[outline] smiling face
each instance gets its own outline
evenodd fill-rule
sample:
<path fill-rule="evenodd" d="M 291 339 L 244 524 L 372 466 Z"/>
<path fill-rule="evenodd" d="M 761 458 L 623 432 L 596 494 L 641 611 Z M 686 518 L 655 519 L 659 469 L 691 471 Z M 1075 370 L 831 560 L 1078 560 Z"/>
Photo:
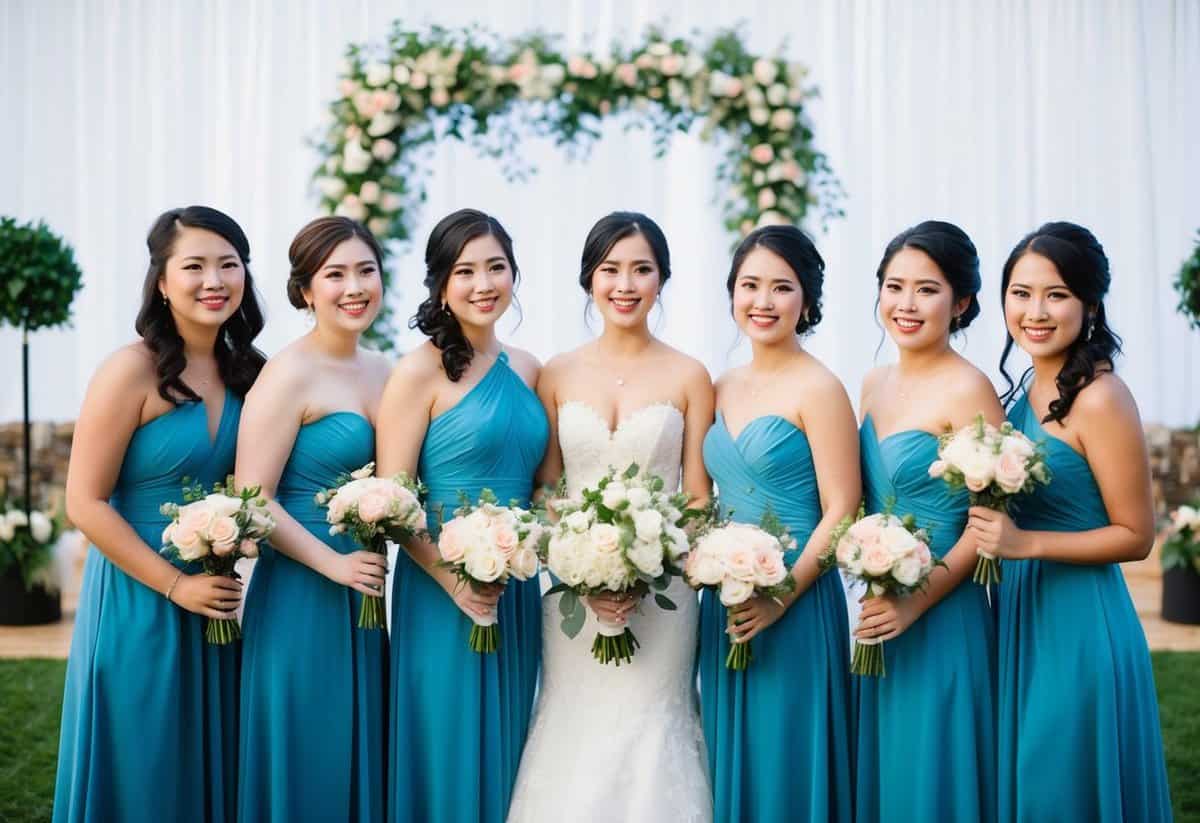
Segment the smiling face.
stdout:
<path fill-rule="evenodd" d="M 617 241 L 593 273 L 591 295 L 605 323 L 624 328 L 634 328 L 645 325 L 660 291 L 661 279 L 659 267 L 650 245 L 640 231 Z"/>
<path fill-rule="evenodd" d="M 158 284 L 159 290 L 169 304 L 177 325 L 192 324 L 204 327 L 219 327 L 237 311 L 241 303 L 245 285 L 245 268 L 235 248 L 220 235 L 204 229 L 180 226 L 174 239 L 171 256 L 167 260 Z"/>
<path fill-rule="evenodd" d="M 483 234 L 467 242 L 451 268 L 441 298 L 462 325 L 479 328 L 493 325 L 511 304 L 514 284 L 514 270 L 499 241 L 490 234 Z"/>
<path fill-rule="evenodd" d="M 733 316 L 741 331 L 754 342 L 767 345 L 789 342 L 795 337 L 797 325 L 805 309 L 805 296 L 795 271 L 776 253 L 759 245 L 747 254 L 737 272 L 732 295 Z"/>
<path fill-rule="evenodd" d="M 1004 298 L 1005 321 L 1009 333 L 1020 347 L 1034 357 L 1046 358 L 1058 355 L 1074 342 L 1082 332 L 1087 319 L 1087 309 L 1084 303 L 1069 289 L 1052 261 L 1036 252 L 1028 252 L 1014 264 Z"/>
<path fill-rule="evenodd" d="M 901 349 L 918 350 L 931 346 L 947 346 L 952 319 L 966 309 L 971 297 L 955 300 L 952 288 L 938 266 L 930 256 L 918 249 L 906 247 L 896 253 L 886 267 L 879 295 L 879 318 L 890 336 Z"/>
<path fill-rule="evenodd" d="M 338 244 L 314 274 L 307 288 L 302 291 L 305 301 L 312 307 L 318 327 L 359 334 L 369 327 L 379 312 L 382 302 L 383 289 L 377 260 L 371 248 L 359 238 L 353 237 Z"/>

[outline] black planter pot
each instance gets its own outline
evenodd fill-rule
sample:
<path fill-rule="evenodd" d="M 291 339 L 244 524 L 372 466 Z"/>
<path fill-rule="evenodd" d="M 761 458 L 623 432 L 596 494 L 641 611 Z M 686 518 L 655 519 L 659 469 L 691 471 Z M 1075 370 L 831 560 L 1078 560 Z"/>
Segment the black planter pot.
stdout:
<path fill-rule="evenodd" d="M 47 592 L 40 584 L 27 591 L 17 568 L 10 568 L 0 575 L 0 625 L 32 625 L 56 622 L 61 619 L 61 611 L 60 598 L 58 592 Z"/>
<path fill-rule="evenodd" d="M 1167 621 L 1185 624 L 1200 624 L 1200 574 L 1190 568 L 1178 567 L 1164 570 L 1163 581 L 1162 618 Z"/>

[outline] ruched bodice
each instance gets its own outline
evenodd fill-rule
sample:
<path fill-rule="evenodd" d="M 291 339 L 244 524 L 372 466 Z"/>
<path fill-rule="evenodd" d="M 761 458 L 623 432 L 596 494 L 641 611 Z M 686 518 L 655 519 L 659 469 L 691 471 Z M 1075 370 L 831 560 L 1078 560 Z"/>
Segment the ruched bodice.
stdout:
<path fill-rule="evenodd" d="M 937 556 L 943 556 L 957 541 L 965 527 L 969 505 L 966 489 L 952 490 L 943 480 L 931 478 L 928 473 L 929 465 L 938 457 L 938 437 L 922 430 L 901 430 L 879 441 L 872 417 L 868 414 L 861 427 L 860 444 L 863 464 L 864 500 L 868 513 L 879 512 L 890 506 L 897 515 L 911 514 L 916 517 L 918 525 L 930 530 L 931 540 L 930 550 Z"/>
<path fill-rule="evenodd" d="M 534 475 L 543 457 L 548 436 L 548 424 L 538 398 L 508 365 L 508 355 L 503 351 L 485 376 L 457 404 L 433 419 L 430 423 L 420 453 L 418 475 L 427 488 L 431 529 L 436 535 L 440 522 L 434 513 L 441 509 L 448 520 L 458 504 L 460 491 L 475 499 L 484 486 L 490 488 L 505 505 L 511 499 L 527 501 L 531 493 Z"/>
<path fill-rule="evenodd" d="M 776 622 L 752 640 L 753 661 L 746 671 L 729 670 L 724 664 L 730 648 L 727 611 L 713 591 L 702 595 L 699 666 L 702 710 L 714 796 L 714 819 L 764 823 L 786 819 L 850 821 L 852 795 L 847 616 L 843 588 L 836 574 L 819 577 Z M 818 479 L 808 434 L 784 417 L 769 414 L 751 419 L 735 437 L 730 432 L 722 412 L 703 440 L 705 465 L 716 486 L 721 512 L 736 521 L 757 524 L 768 509 L 786 526 L 798 545 L 784 556 L 790 568 L 822 518 Z"/>
<path fill-rule="evenodd" d="M 281 473 L 277 486 L 276 498 L 292 517 L 306 525 L 326 523 L 326 510 L 315 503 L 315 494 L 329 488 L 342 476 L 363 467 L 374 459 L 374 429 L 368 420 L 355 412 L 338 410 L 302 426 L 299 430 L 291 453 Z"/>

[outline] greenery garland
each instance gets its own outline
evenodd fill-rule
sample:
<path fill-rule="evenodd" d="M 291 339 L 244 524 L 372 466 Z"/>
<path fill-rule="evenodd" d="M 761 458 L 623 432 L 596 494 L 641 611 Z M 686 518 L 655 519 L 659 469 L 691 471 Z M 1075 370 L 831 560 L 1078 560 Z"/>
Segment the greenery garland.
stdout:
<path fill-rule="evenodd" d="M 672 135 L 700 123 L 703 140 L 720 135 L 728 148 L 717 170 L 725 225 L 737 237 L 768 223 L 800 223 L 815 206 L 823 220 L 840 216 L 841 189 L 823 154 L 814 147 L 813 130 L 804 106 L 817 92 L 806 84 L 806 66 L 748 52 L 737 30 L 720 31 L 700 47 L 651 29 L 633 45 L 616 44 L 603 54 L 564 53 L 550 37 L 537 33 L 504 40 L 482 29 L 409 31 L 396 21 L 385 45 L 350 45 L 341 69 L 337 97 L 330 105 L 331 124 L 317 147 L 323 160 L 314 178 L 323 209 L 364 222 L 382 240 L 407 241 L 417 208 L 426 195 L 418 149 L 448 138 L 468 141 L 486 155 L 500 160 L 506 177 L 518 181 L 534 171 L 514 149 L 522 133 L 549 137 L 576 153 L 585 152 L 600 135 L 599 121 L 622 112 L 637 115 L 629 123 L 651 129 L 658 157 L 667 151 Z M 394 332 L 385 306 L 370 335 L 378 346 L 391 349 Z"/>

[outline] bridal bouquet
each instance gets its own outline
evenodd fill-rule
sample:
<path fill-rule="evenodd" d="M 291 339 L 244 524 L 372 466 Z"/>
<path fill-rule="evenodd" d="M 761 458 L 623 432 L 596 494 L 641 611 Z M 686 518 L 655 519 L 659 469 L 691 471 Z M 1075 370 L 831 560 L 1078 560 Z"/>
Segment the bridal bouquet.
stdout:
<path fill-rule="evenodd" d="M 838 566 L 846 577 L 861 580 L 867 584 L 866 600 L 886 594 L 908 595 L 923 588 L 934 566 L 943 564 L 933 556 L 929 548 L 929 535 L 925 530 L 918 528 L 912 515 L 901 517 L 888 513 L 877 513 L 851 522 L 847 517 L 832 534 L 830 547 L 822 558 L 822 566 Z M 882 640 L 856 638 L 852 657 L 851 674 L 881 676 L 885 675 Z"/>
<path fill-rule="evenodd" d="M 315 497 L 316 505 L 327 508 L 326 521 L 331 524 L 329 532 L 334 536 L 349 532 L 363 549 L 387 556 L 387 539 L 404 540 L 425 532 L 426 516 L 420 502 L 421 486 L 402 473 L 390 478 L 374 477 L 375 463 L 371 462 L 350 474 L 339 477 L 333 488 L 319 492 Z M 382 594 L 363 596 L 358 621 L 358 628 L 377 629 L 385 626 L 384 601 Z"/>
<path fill-rule="evenodd" d="M 534 513 L 520 507 L 513 501 L 508 507 L 500 506 L 494 492 L 483 488 L 478 503 L 474 505 L 463 495 L 454 517 L 442 526 L 438 542 L 438 549 L 442 559 L 441 565 L 451 570 L 462 584 L 474 586 L 493 583 L 506 583 L 510 577 L 525 581 L 536 575 L 539 567 L 539 553 L 549 534 Z M 487 617 L 472 616 L 474 623 L 468 641 L 471 649 L 480 653 L 493 653 L 498 647 L 499 633 L 495 614 Z"/>
<path fill-rule="evenodd" d="M 206 574 L 239 578 L 234 564 L 242 557 L 253 558 L 259 555 L 258 543 L 273 533 L 276 524 L 267 510 L 258 486 L 236 490 L 232 475 L 224 484 L 215 484 L 211 493 L 206 494 L 200 485 L 185 486 L 183 506 L 173 502 L 163 503 L 159 512 L 172 519 L 162 534 L 162 553 L 187 562 L 200 561 Z M 241 638 L 241 631 L 236 618 L 216 620 L 209 618 L 206 623 L 205 636 L 209 644 L 224 645 Z"/>
<path fill-rule="evenodd" d="M 681 575 L 679 565 L 689 549 L 689 538 L 681 527 L 688 520 L 701 514 L 694 510 L 683 511 L 689 498 L 684 494 L 666 495 L 661 477 L 639 476 L 636 463 L 619 476 L 612 470 L 592 488 L 582 489 L 582 501 L 560 500 L 553 505 L 561 519 L 551 527 L 543 561 L 559 582 L 546 593 L 561 593 L 562 630 L 570 637 L 576 636 L 585 623 L 586 611 L 579 598 L 605 591 L 628 592 L 644 586 L 655 589 L 655 601 L 662 609 L 675 610 L 675 604 L 663 594 L 673 576 Z M 601 621 L 591 649 L 595 658 L 604 664 L 630 662 L 639 642 L 628 627 Z"/>
<path fill-rule="evenodd" d="M 1009 501 L 1015 494 L 1032 492 L 1038 483 L 1045 484 L 1051 481 L 1043 450 L 1007 421 L 998 428 L 986 422 L 980 413 L 974 423 L 955 432 L 948 432 L 939 438 L 938 458 L 929 467 L 930 476 L 943 479 L 952 489 L 968 488 L 971 506 L 982 506 L 998 511 L 1007 511 Z M 985 585 L 1002 582 L 999 560 L 991 554 L 979 549 L 979 557 L 973 577 L 974 582 Z"/>
<path fill-rule="evenodd" d="M 719 594 L 721 603 L 728 607 L 737 606 L 755 596 L 765 596 L 777 599 L 795 589 L 795 582 L 784 563 L 784 552 L 795 547 L 795 541 L 786 533 L 777 517 L 768 511 L 764 516 L 760 526 L 730 522 L 716 526 L 700 535 L 685 564 L 684 573 L 690 585 L 697 588 L 709 587 Z M 749 642 L 732 642 L 726 660 L 726 668 L 744 671 L 753 659 Z"/>

